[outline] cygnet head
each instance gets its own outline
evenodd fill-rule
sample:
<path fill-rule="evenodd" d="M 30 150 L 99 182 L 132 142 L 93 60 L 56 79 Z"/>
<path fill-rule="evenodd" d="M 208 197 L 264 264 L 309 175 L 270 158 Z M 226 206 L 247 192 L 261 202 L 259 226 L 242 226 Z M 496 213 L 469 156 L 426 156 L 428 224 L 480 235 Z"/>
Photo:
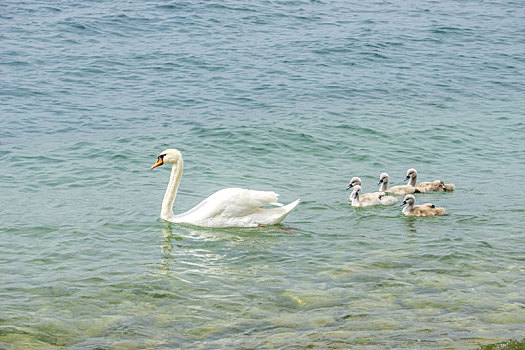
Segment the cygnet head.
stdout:
<path fill-rule="evenodd" d="M 162 152 L 159 154 L 157 161 L 150 169 L 153 169 L 164 164 L 177 164 L 182 158 L 181 152 L 176 149 L 168 149 Z"/>
<path fill-rule="evenodd" d="M 386 173 L 382 173 L 381 172 L 380 177 L 378 184 L 379 185 L 383 183 L 388 183 L 389 181 L 389 175 Z"/>
<path fill-rule="evenodd" d="M 353 191 L 351 195 L 351 198 L 356 199 L 357 199 L 360 194 L 362 189 L 360 185 L 355 185 Z"/>
<path fill-rule="evenodd" d="M 407 170 L 405 181 L 409 181 L 407 180 L 411 179 L 417 178 L 417 171 L 414 169 L 412 168 Z"/>
<path fill-rule="evenodd" d="M 411 205 L 415 203 L 415 197 L 413 195 L 409 194 L 407 195 L 406 195 L 401 205 L 401 206 L 408 205 L 406 204 Z"/>
<path fill-rule="evenodd" d="M 350 182 L 346 189 L 348 190 L 353 187 L 358 185 L 360 186 L 362 185 L 361 180 L 359 177 L 353 177 Z"/>

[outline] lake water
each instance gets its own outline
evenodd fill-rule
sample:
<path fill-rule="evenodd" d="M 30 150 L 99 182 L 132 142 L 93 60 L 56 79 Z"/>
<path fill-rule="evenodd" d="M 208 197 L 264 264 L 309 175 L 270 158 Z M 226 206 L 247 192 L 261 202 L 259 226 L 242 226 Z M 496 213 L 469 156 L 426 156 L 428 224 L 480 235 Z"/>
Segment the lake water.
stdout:
<path fill-rule="evenodd" d="M 0 349 L 170 349 L 356 348 L 473 349 L 500 342 L 509 349 L 523 349 L 525 334 L 525 208 L 522 183 L 525 172 L 525 7 L 522 1 L 336 1 L 2 1 L 0 14 Z M 167 166 L 149 171 L 160 151 L 177 147 L 184 156 L 185 168 L 174 212 L 183 212 L 220 188 L 235 187 L 277 191 L 283 204 L 301 197 L 301 204 L 280 226 L 254 229 L 206 229 L 168 224 L 159 220 L 160 206 L 169 176 Z M 431 218 L 404 217 L 399 206 L 356 209 L 350 206 L 346 189 L 351 176 L 361 176 L 365 193 L 375 191 L 380 172 L 389 172 L 392 186 L 402 184 L 407 168 L 417 168 L 421 182 L 441 179 L 456 186 L 455 193 L 418 195 L 417 200 L 446 208 L 447 216 Z"/>

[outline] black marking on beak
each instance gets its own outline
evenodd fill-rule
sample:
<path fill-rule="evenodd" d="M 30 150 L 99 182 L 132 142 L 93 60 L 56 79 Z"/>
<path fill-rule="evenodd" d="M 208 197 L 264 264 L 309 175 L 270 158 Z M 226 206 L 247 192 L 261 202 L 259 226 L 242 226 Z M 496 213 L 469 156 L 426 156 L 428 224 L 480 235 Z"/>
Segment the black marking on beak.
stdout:
<path fill-rule="evenodd" d="M 382 184 L 383 183 L 383 179 L 380 179 L 378 183 L 378 185 Z"/>
<path fill-rule="evenodd" d="M 407 204 L 407 202 L 405 201 L 403 201 L 400 206 L 403 206 Z"/>
<path fill-rule="evenodd" d="M 354 186 L 350 183 L 347 187 L 346 190 L 348 190 Z"/>
<path fill-rule="evenodd" d="M 407 175 L 404 181 L 408 181 L 410 178 L 411 177 Z"/>
<path fill-rule="evenodd" d="M 161 154 L 160 156 L 159 154 L 157 161 L 154 165 L 150 167 L 150 170 L 155 168 L 164 164 L 163 158 L 165 157 L 165 154 Z"/>

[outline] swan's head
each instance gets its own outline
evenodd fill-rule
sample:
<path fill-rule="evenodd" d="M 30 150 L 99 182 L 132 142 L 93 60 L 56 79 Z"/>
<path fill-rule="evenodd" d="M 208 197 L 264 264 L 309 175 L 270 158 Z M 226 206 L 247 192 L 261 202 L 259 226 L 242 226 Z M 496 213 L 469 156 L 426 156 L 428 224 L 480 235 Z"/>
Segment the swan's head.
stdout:
<path fill-rule="evenodd" d="M 362 183 L 361 184 L 361 179 L 358 177 L 353 177 L 350 182 L 346 189 L 348 190 L 353 187 L 359 185 L 359 187 Z"/>
<path fill-rule="evenodd" d="M 407 180 L 411 179 L 417 178 L 417 171 L 414 169 L 412 168 L 407 170 L 405 181 L 409 181 Z"/>
<path fill-rule="evenodd" d="M 406 195 L 401 205 L 401 206 L 408 205 L 406 204 L 411 205 L 415 203 L 415 197 L 413 195 L 409 194 L 407 195 Z"/>
<path fill-rule="evenodd" d="M 361 190 L 362 190 L 360 185 L 355 185 L 353 191 L 351 195 L 351 198 L 353 198 L 357 199 L 360 194 L 361 194 Z"/>
<path fill-rule="evenodd" d="M 153 169 L 164 164 L 176 164 L 182 159 L 182 155 L 181 154 L 178 150 L 174 149 L 168 149 L 162 152 L 161 152 L 159 156 L 158 157 L 157 162 L 150 168 Z"/>
<path fill-rule="evenodd" d="M 381 172 L 380 177 L 378 184 L 379 185 L 383 183 L 388 183 L 389 181 L 389 175 L 386 173 L 382 173 Z"/>

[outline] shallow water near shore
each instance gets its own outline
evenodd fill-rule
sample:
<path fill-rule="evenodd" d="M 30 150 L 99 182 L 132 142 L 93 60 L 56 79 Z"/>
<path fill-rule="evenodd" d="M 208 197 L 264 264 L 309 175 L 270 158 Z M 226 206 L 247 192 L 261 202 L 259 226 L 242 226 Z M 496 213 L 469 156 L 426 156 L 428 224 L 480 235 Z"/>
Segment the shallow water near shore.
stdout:
<path fill-rule="evenodd" d="M 1 82 L 0 103 L 0 349 L 105 349 L 348 348 L 473 349 L 500 342 L 516 349 L 523 348 L 525 316 L 525 208 L 520 183 L 525 171 L 524 118 L 524 7 L 519 1 L 410 4 L 399 1 L 362 3 L 337 1 L 283 2 L 114 2 L 8 1 L 0 4 Z M 276 191 L 284 204 L 301 197 L 301 204 L 280 226 L 251 229 L 211 229 L 169 224 L 159 220 L 160 206 L 169 176 L 169 168 L 148 169 L 165 148 L 177 148 L 183 153 L 185 170 L 173 211 L 184 212 L 215 191 L 229 186 Z M 441 179 L 456 186 L 456 192 L 417 195 L 417 203 L 430 202 L 447 210 L 444 217 L 416 218 L 402 216 L 400 206 L 351 208 L 345 188 L 352 176 L 360 176 L 365 192 L 376 191 L 379 173 L 388 172 L 392 186 L 402 184 L 407 168 L 417 168 L 420 182 Z"/>

